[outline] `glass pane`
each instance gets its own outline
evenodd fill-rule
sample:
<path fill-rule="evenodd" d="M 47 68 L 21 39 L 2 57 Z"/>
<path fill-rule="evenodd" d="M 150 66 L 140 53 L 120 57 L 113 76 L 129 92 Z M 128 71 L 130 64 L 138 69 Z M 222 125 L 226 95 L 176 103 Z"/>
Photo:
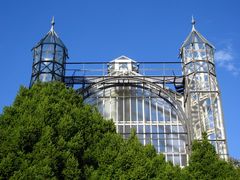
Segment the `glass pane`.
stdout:
<path fill-rule="evenodd" d="M 150 116 L 149 103 L 149 99 L 147 98 L 144 99 L 145 105 L 144 103 L 145 117 L 145 121 L 150 121 Z"/>
<path fill-rule="evenodd" d="M 124 98 L 120 97 L 118 99 L 118 121 L 123 121 L 123 99 Z"/>
<path fill-rule="evenodd" d="M 151 120 L 153 121 L 157 121 L 157 119 L 156 116 L 157 118 L 156 113 L 156 103 L 152 98 L 151 105 Z"/>
<path fill-rule="evenodd" d="M 158 121 L 164 121 L 163 112 L 163 108 L 159 106 L 158 107 Z"/>
<path fill-rule="evenodd" d="M 34 63 L 36 63 L 40 61 L 41 51 L 41 46 L 40 46 L 34 49 Z"/>
<path fill-rule="evenodd" d="M 165 114 L 165 121 L 170 121 L 170 115 L 169 108 L 168 110 L 166 106 L 164 110 Z"/>
<path fill-rule="evenodd" d="M 57 45 L 56 44 L 55 58 L 56 61 L 60 63 L 62 63 L 63 59 L 63 51 L 62 47 L 61 47 Z"/>
<path fill-rule="evenodd" d="M 44 74 L 46 73 L 42 74 L 39 75 L 39 80 L 42 82 L 48 82 L 52 81 L 52 75 L 48 73 Z"/>
<path fill-rule="evenodd" d="M 138 121 L 143 121 L 143 116 L 142 103 L 142 98 L 138 98 Z"/>
<path fill-rule="evenodd" d="M 136 111 L 136 103 L 137 99 L 134 97 L 132 97 L 131 100 L 131 117 L 132 121 L 137 121 L 137 117 L 135 116 L 137 116 Z"/>
<path fill-rule="evenodd" d="M 130 98 L 126 97 L 128 98 L 125 98 L 125 112 L 124 110 L 125 117 L 125 121 L 130 121 Z"/>
<path fill-rule="evenodd" d="M 50 44 L 46 44 L 42 46 L 42 60 L 45 61 L 53 60 L 54 56 L 54 45 Z"/>

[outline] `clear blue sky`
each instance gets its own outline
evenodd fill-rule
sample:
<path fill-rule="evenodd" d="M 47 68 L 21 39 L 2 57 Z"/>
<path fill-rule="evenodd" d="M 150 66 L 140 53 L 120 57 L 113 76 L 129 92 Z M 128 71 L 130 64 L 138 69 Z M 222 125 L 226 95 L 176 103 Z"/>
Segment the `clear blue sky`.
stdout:
<path fill-rule="evenodd" d="M 217 75 L 221 90 L 223 103 L 226 130 L 229 150 L 231 156 L 240 158 L 240 50 L 240 25 L 239 21 L 240 13 L 240 1 L 236 0 L 214 0 L 170 0 L 166 1 L 156 0 L 75 0 L 68 1 L 60 0 L 41 0 L 36 1 L 32 0 L 26 0 L 22 1 L 14 0 L 2 0 L 0 3 L 0 63 L 1 68 L 0 73 L 0 113 L 3 107 L 12 103 L 20 85 L 28 86 L 30 80 L 32 60 L 32 55 L 30 49 L 49 31 L 51 17 L 55 16 L 56 24 L 55 29 L 69 50 L 70 61 L 91 61 L 102 60 L 107 61 L 115 58 L 123 54 L 128 56 L 136 60 L 154 60 L 152 61 L 161 60 L 178 61 L 178 50 L 191 29 L 191 16 L 194 15 L 196 20 L 196 27 L 217 49 Z"/>

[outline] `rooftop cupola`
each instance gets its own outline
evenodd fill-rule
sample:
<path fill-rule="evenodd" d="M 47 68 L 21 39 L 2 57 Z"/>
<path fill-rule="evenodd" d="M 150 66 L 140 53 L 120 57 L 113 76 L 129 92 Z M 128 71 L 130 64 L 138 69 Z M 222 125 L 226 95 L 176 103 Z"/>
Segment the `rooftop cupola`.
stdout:
<path fill-rule="evenodd" d="M 133 72 L 137 73 L 138 71 L 138 63 L 135 61 L 125 56 L 121 56 L 111 61 L 108 66 L 108 72 L 111 74 L 116 74 L 120 75 L 118 74 L 125 75 L 131 75 L 129 74 Z"/>
<path fill-rule="evenodd" d="M 32 48 L 33 54 L 33 60 L 32 73 L 30 86 L 32 86 L 35 82 L 39 81 L 43 82 L 58 81 L 64 81 L 65 71 L 65 64 L 66 60 L 68 57 L 68 52 L 66 47 L 55 31 L 54 29 L 55 23 L 54 18 L 53 16 L 51 23 L 51 27 L 49 32 Z"/>

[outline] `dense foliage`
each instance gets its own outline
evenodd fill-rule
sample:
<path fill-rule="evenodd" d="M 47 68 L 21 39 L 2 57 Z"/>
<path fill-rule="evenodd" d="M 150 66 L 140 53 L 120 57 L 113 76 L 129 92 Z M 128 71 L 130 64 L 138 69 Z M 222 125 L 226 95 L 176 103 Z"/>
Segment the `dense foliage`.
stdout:
<path fill-rule="evenodd" d="M 115 132 L 115 127 L 112 121 L 108 121 L 104 120 L 97 110 L 89 105 L 84 104 L 81 97 L 70 88 L 66 88 L 64 84 L 58 83 L 46 83 L 44 84 L 36 84 L 31 89 L 21 88 L 12 106 L 5 108 L 2 115 L 0 115 L 0 179 L 109 179 L 236 179 L 240 177 L 240 171 L 229 163 L 223 161 L 218 158 L 213 147 L 208 142 L 206 138 L 203 142 L 194 142 L 192 155 L 189 162 L 189 167 L 182 169 L 177 166 L 173 166 L 170 162 L 166 162 L 163 155 L 158 155 L 151 145 L 143 146 L 138 140 L 133 130 L 130 140 L 124 140 L 120 135 Z"/>
<path fill-rule="evenodd" d="M 189 161 L 189 165 L 185 169 L 187 170 L 189 177 L 189 179 L 231 179 L 233 180 L 240 179 L 239 174 L 240 176 L 240 169 L 235 168 L 232 163 L 229 163 L 219 158 L 219 157 L 216 153 L 214 146 L 212 146 L 209 142 L 207 138 L 207 134 L 203 132 L 203 139 L 201 142 L 195 141 L 193 142 L 192 149 L 192 153 Z"/>

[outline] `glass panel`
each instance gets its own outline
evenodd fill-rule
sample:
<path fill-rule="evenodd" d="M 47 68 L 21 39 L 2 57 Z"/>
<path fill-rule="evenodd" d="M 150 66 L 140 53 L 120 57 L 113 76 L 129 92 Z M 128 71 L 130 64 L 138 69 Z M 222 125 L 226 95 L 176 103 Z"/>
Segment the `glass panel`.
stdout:
<path fill-rule="evenodd" d="M 58 74 L 53 74 L 53 78 L 54 76 L 55 80 L 60 81 L 62 81 L 62 77 L 57 75 Z"/>
<path fill-rule="evenodd" d="M 130 125 L 125 125 L 125 134 L 126 136 L 125 135 L 126 138 L 130 137 Z"/>
<path fill-rule="evenodd" d="M 157 125 L 152 125 L 152 137 L 153 139 L 157 139 L 158 138 Z"/>
<path fill-rule="evenodd" d="M 165 141 L 164 140 L 160 140 L 159 142 L 160 146 L 160 152 L 163 152 L 161 153 L 165 152 L 165 146 L 166 148 Z"/>
<path fill-rule="evenodd" d="M 173 121 L 177 121 L 177 116 L 175 111 L 173 110 L 171 110 L 171 120 Z"/>
<path fill-rule="evenodd" d="M 130 98 L 126 97 L 128 98 L 125 98 L 125 104 L 124 102 L 125 108 L 124 114 L 125 116 L 125 121 L 130 121 Z"/>
<path fill-rule="evenodd" d="M 143 116 L 142 103 L 142 98 L 138 98 L 138 121 L 143 121 Z"/>
<path fill-rule="evenodd" d="M 118 133 L 122 134 L 123 132 L 123 125 L 119 125 L 118 128 Z"/>
<path fill-rule="evenodd" d="M 141 140 L 143 144 L 143 138 L 144 138 L 143 131 L 143 125 L 139 125 L 138 128 L 138 136 L 139 140 Z"/>
<path fill-rule="evenodd" d="M 34 49 L 34 63 L 36 63 L 40 61 L 41 51 L 41 46 L 40 46 Z"/>
<path fill-rule="evenodd" d="M 124 98 L 120 97 L 118 99 L 118 121 L 121 121 L 119 122 L 123 121 L 123 99 Z"/>
<path fill-rule="evenodd" d="M 52 75 L 48 73 L 44 74 L 46 73 L 42 74 L 39 75 L 39 80 L 42 82 L 48 82 L 52 81 Z"/>
<path fill-rule="evenodd" d="M 169 161 L 173 162 L 173 156 L 171 155 L 167 155 L 167 161 Z"/>
<path fill-rule="evenodd" d="M 158 121 L 164 121 L 163 112 L 163 108 L 159 106 L 158 107 Z"/>
<path fill-rule="evenodd" d="M 176 152 L 174 153 L 179 152 L 179 141 L 177 137 L 175 139 L 174 137 L 172 141 L 173 145 L 173 152 Z"/>
<path fill-rule="evenodd" d="M 150 144 L 151 142 L 151 136 L 150 125 L 146 125 L 145 128 L 146 142 L 146 144 Z"/>
<path fill-rule="evenodd" d="M 102 99 L 98 99 L 97 106 L 98 104 L 98 109 L 101 114 L 103 114 L 103 103 Z"/>
<path fill-rule="evenodd" d="M 186 138 L 185 140 L 185 135 L 180 135 L 180 152 L 184 153 L 185 151 L 185 144 Z"/>
<path fill-rule="evenodd" d="M 181 155 L 181 160 L 182 164 L 180 165 L 185 166 L 187 165 L 187 160 L 186 155 Z"/>
<path fill-rule="evenodd" d="M 63 62 L 63 51 L 62 47 L 61 47 L 57 45 L 56 46 L 55 57 L 55 61 L 58 62 L 62 64 Z"/>
<path fill-rule="evenodd" d="M 180 159 L 179 155 L 175 155 L 173 156 L 174 158 L 174 164 L 176 165 L 180 165 Z"/>
<path fill-rule="evenodd" d="M 164 132 L 165 134 L 164 129 L 164 125 L 160 125 L 158 126 L 159 128 L 159 137 L 160 139 L 164 139 Z"/>
<path fill-rule="evenodd" d="M 168 108 L 167 110 L 167 106 L 164 110 L 165 114 L 165 121 L 170 121 L 170 113 Z"/>
<path fill-rule="evenodd" d="M 153 121 L 157 121 L 156 110 L 156 104 L 155 100 L 152 99 L 151 106 L 151 120 Z"/>
<path fill-rule="evenodd" d="M 42 60 L 45 61 L 53 60 L 54 56 L 54 45 L 52 44 L 44 44 L 42 47 Z"/>
<path fill-rule="evenodd" d="M 137 117 L 136 104 L 137 99 L 134 97 L 132 97 L 131 100 L 131 120 L 133 121 L 137 121 Z"/>
<path fill-rule="evenodd" d="M 150 121 L 150 116 L 149 103 L 149 99 L 147 98 L 145 98 L 144 101 L 145 102 L 144 107 L 145 117 L 145 121 Z"/>

